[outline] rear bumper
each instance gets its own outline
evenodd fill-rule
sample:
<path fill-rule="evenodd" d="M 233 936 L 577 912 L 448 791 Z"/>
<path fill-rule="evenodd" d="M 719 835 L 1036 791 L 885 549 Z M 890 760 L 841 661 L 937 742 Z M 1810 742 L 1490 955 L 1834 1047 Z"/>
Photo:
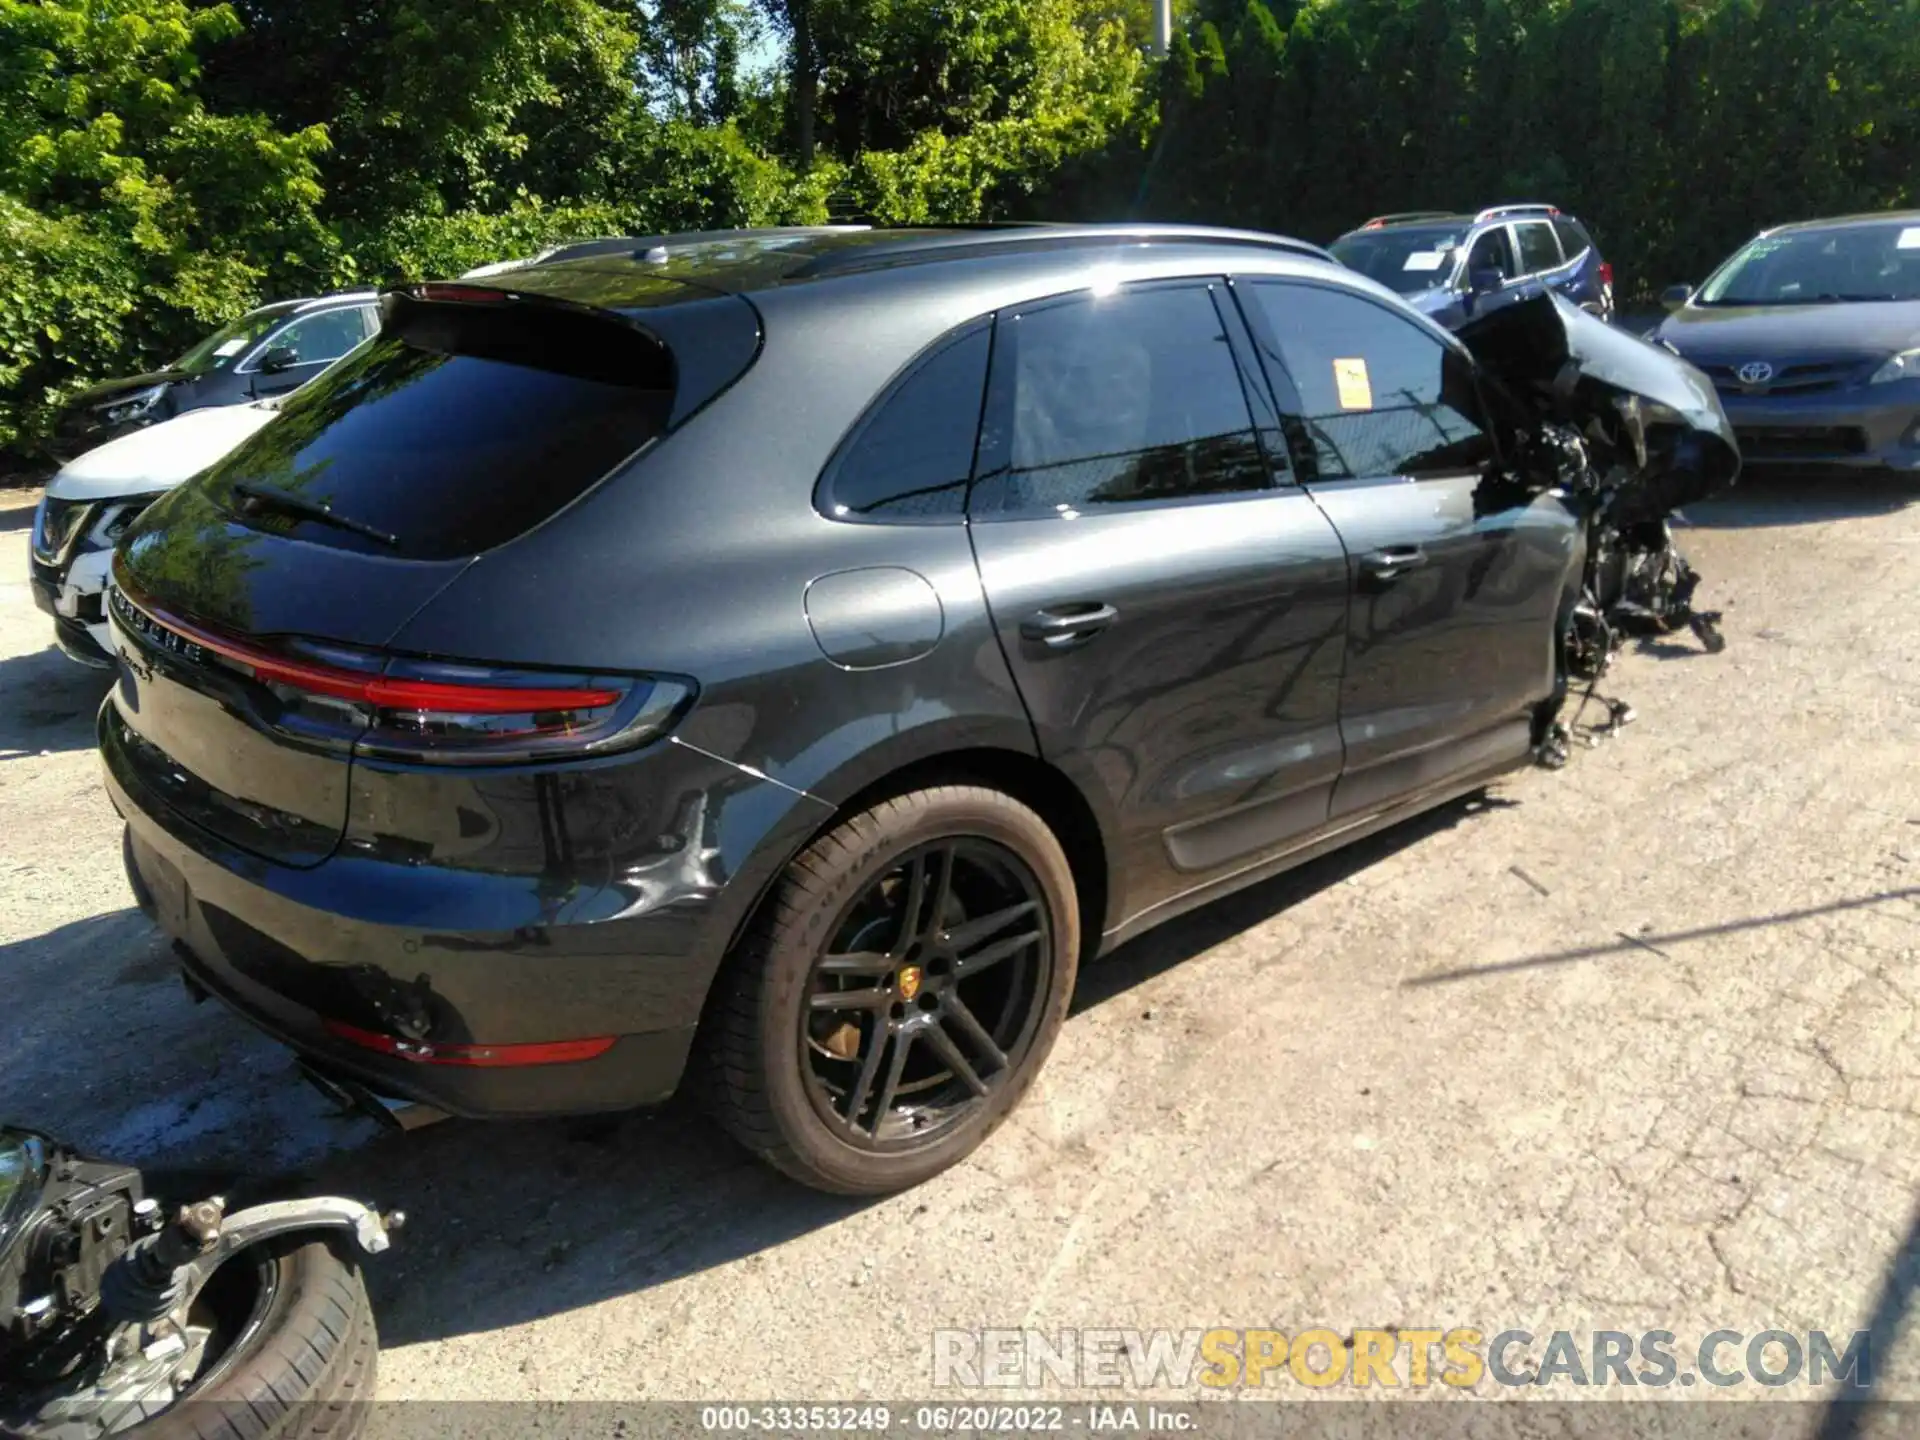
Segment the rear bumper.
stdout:
<path fill-rule="evenodd" d="M 784 860 L 786 828 L 763 833 L 752 863 L 726 871 L 732 882 L 708 894 L 660 895 L 650 909 L 586 871 L 529 877 L 438 865 L 416 854 L 405 862 L 344 854 L 303 870 L 239 850 L 168 812 L 127 764 L 111 699 L 101 712 L 100 737 L 108 793 L 127 823 L 125 853 L 130 882 L 144 911 L 187 952 L 182 962 L 194 983 L 327 1072 L 352 1078 L 376 1091 L 468 1118 L 531 1117 L 627 1109 L 664 1100 L 678 1087 L 713 974 L 758 892 L 758 877 Z M 446 1046 L 512 1046 L 615 1037 L 610 1048 L 591 1059 L 493 1066 L 433 1063 L 366 1048 L 329 1029 L 329 1021 L 359 1031 Z M 735 778 L 741 794 L 770 784 L 722 761 L 673 746 L 662 779 L 671 786 Z M 562 896 L 547 923 L 502 923 L 542 894 Z M 819 803 L 798 796 L 792 824 L 817 825 Z M 757 793 L 755 803 L 772 814 L 771 797 Z M 609 911 L 610 898 L 626 899 L 625 911 Z"/>
<path fill-rule="evenodd" d="M 620 1036 L 606 1053 L 585 1061 L 497 1068 L 426 1064 L 387 1056 L 344 1041 L 328 1031 L 320 1014 L 250 976 L 262 958 L 217 937 L 183 872 L 143 839 L 130 821 L 124 850 L 130 883 L 143 911 L 175 940 L 183 971 L 194 984 L 324 1071 L 356 1080 L 379 1094 L 415 1101 L 456 1116 L 477 1119 L 522 1118 L 630 1109 L 667 1099 L 678 1085 L 696 1028 L 688 1025 Z M 173 908 L 174 900 L 189 895 L 185 915 Z"/>
<path fill-rule="evenodd" d="M 1744 395 L 1722 391 L 1720 397 L 1741 448 L 1744 465 L 1803 465 L 1920 472 L 1920 384 L 1901 382 L 1880 387 L 1824 392 L 1805 397 Z"/>

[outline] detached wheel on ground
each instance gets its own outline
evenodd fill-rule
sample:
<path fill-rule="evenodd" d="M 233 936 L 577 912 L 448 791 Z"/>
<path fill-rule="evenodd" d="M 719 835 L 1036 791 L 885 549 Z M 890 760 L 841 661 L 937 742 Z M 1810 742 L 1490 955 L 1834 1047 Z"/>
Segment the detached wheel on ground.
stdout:
<path fill-rule="evenodd" d="M 374 1395 L 378 1340 L 370 1304 L 348 1240 L 292 1235 L 240 1253 L 217 1270 L 195 1304 L 194 1322 L 212 1325 L 209 1364 L 173 1408 L 121 1434 L 140 1440 L 352 1440 L 365 1429 Z"/>
<path fill-rule="evenodd" d="M 1072 993 L 1080 945 L 1078 900 L 1070 867 L 1055 835 L 1036 813 L 1003 792 L 955 784 L 915 791 L 853 816 L 814 843 L 791 864 L 754 927 L 723 970 L 703 1039 L 711 1099 L 723 1124 L 748 1148 L 808 1186 L 848 1195 L 882 1193 L 911 1186 L 954 1164 L 978 1146 L 1022 1098 L 1053 1044 Z"/>

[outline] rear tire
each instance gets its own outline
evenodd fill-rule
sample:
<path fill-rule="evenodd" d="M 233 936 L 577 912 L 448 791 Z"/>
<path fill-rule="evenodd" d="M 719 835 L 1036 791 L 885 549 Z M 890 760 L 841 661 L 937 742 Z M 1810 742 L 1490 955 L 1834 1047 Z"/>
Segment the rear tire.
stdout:
<path fill-rule="evenodd" d="M 701 1043 L 708 1099 L 724 1127 L 747 1148 L 803 1184 L 836 1194 L 879 1194 L 910 1187 L 955 1164 L 978 1147 L 1025 1095 L 1058 1034 L 1072 993 L 1080 946 L 1079 908 L 1072 871 L 1057 838 L 1035 812 L 1001 791 L 953 784 L 910 792 L 849 818 L 811 845 L 791 864 L 717 980 Z"/>
<path fill-rule="evenodd" d="M 341 1237 L 307 1238 L 297 1234 L 265 1246 L 272 1271 L 272 1291 L 235 1346 L 172 1407 L 150 1421 L 119 1433 L 140 1440 L 351 1440 L 365 1430 L 374 1396 L 378 1342 L 374 1319 L 360 1273 Z M 243 1265 L 257 1253 L 247 1250 L 225 1264 Z"/>

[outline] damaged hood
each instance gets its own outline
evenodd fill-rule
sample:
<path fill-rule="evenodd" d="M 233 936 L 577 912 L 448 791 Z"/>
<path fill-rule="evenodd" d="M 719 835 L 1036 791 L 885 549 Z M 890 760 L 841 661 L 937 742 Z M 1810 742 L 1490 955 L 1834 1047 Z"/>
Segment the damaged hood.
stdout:
<path fill-rule="evenodd" d="M 1602 464 L 1632 473 L 1615 476 L 1619 486 L 1637 488 L 1651 509 L 1663 514 L 1728 487 L 1737 478 L 1741 462 L 1734 431 L 1708 378 L 1673 352 L 1602 321 L 1555 294 L 1546 294 L 1490 312 L 1463 325 L 1455 332 L 1525 420 L 1571 425 L 1595 445 Z"/>

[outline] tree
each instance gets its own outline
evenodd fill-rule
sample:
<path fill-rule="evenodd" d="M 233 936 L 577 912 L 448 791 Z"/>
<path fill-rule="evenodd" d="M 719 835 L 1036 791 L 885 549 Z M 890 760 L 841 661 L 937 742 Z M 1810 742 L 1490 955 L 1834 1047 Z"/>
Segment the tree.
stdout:
<path fill-rule="evenodd" d="M 0 0 L 0 294 L 0 446 L 15 445 L 42 426 L 61 390 L 119 362 L 177 345 L 251 303 L 263 289 L 331 266 L 338 246 L 315 212 L 321 196 L 317 167 L 328 141 L 320 127 L 283 132 L 258 113 L 215 113 L 199 94 L 201 50 L 237 29 L 237 18 L 227 6 L 196 8 L 181 0 Z"/>

